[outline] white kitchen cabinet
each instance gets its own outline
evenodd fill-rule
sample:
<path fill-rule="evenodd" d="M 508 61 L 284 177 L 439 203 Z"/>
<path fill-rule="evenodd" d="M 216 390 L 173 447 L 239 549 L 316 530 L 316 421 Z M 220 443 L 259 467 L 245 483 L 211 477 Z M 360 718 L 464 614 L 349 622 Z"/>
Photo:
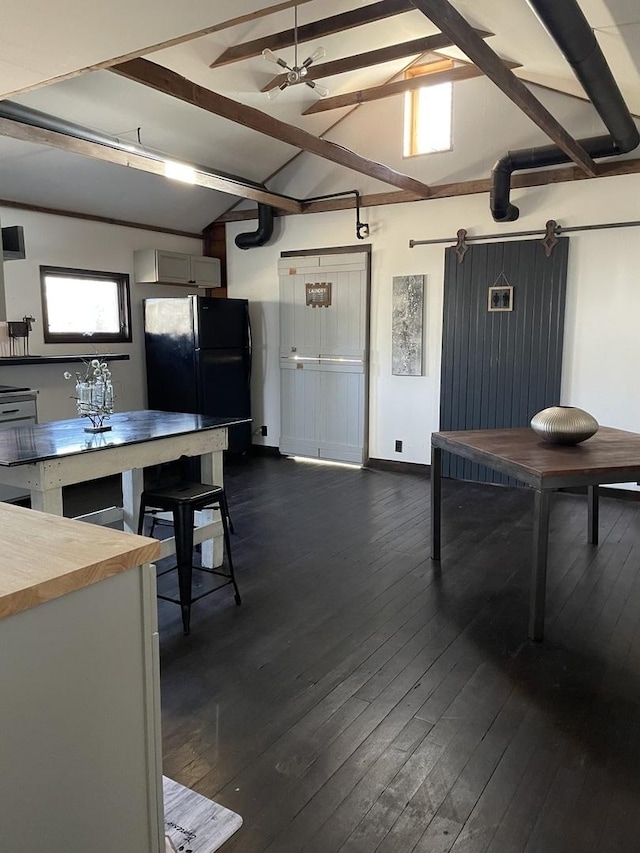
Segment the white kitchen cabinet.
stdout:
<path fill-rule="evenodd" d="M 148 249 L 134 252 L 134 270 L 136 282 L 181 285 L 189 285 L 199 287 L 212 288 L 221 287 L 220 260 L 217 258 L 193 255 L 162 250 Z"/>
<path fill-rule="evenodd" d="M 164 850 L 157 620 L 154 571 L 149 562 L 158 554 L 158 543 L 132 535 L 4 504 L 0 506 L 0 683 L 3 689 L 0 704 L 0 800 L 5 818 L 0 829 L 0 849 L 44 853 L 159 853 Z"/>
<path fill-rule="evenodd" d="M 31 426 L 37 422 L 37 391 L 33 390 L 15 391 L 9 386 L 0 385 L 0 430 L 12 429 L 16 427 Z M 0 485 L 0 501 L 14 501 L 29 497 L 29 493 L 23 488 L 4 485 Z"/>

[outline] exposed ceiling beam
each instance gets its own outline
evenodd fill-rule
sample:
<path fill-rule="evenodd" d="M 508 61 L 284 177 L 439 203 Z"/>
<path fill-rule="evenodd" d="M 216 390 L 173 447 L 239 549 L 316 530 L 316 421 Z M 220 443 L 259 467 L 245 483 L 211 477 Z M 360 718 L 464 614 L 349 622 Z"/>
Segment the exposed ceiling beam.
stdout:
<path fill-rule="evenodd" d="M 375 3 L 318 21 L 297 27 L 297 42 L 302 43 L 366 24 L 385 19 L 414 9 L 411 0 L 381 0 Z M 295 29 L 290 29 L 279 33 L 232 46 L 222 53 L 209 67 L 214 68 L 249 58 L 260 55 L 264 49 L 278 50 L 291 46 L 295 43 Z"/>
<path fill-rule="evenodd" d="M 314 80 L 349 72 L 404 58 L 450 47 L 453 43 L 449 36 L 440 33 L 424 37 L 332 61 L 313 65 L 309 67 L 305 80 Z M 281 74 L 276 76 L 260 90 L 266 92 L 275 87 L 280 85 L 287 80 L 287 74 Z M 476 32 L 483 38 L 491 36 L 489 32 L 477 30 Z"/>
<path fill-rule="evenodd" d="M 265 185 L 283 171 L 298 158 L 304 156 L 304 151 L 299 150 L 290 157 L 260 182 Z M 333 129 L 343 122 L 357 110 L 359 105 L 357 105 L 349 109 L 331 123 L 321 134 L 321 138 L 326 138 Z M 242 202 L 238 200 L 228 207 L 226 212 L 235 210 L 237 206 Z M 392 76 L 387 78 L 386 82 L 391 82 L 399 76 L 395 72 Z M 410 67 L 413 61 L 413 59 L 402 68 L 400 73 L 402 73 Z M 219 220 L 215 220 L 206 227 L 205 230 L 214 224 Z"/>
<path fill-rule="evenodd" d="M 597 167 L 594 161 L 584 149 L 546 109 L 529 90 L 502 62 L 490 47 L 478 36 L 470 25 L 447 0 L 411 0 L 412 4 L 453 40 L 471 61 L 479 67 L 530 119 L 536 123 L 571 160 L 577 164 L 590 176 L 595 176 Z"/>
<path fill-rule="evenodd" d="M 8 119 L 0 118 L 0 135 L 11 138 L 44 145 L 68 152 L 159 175 L 166 178 L 165 164 L 163 160 L 114 148 Z M 201 172 L 194 172 L 193 181 L 195 185 L 250 199 L 292 212 L 300 212 L 301 206 L 299 202 L 272 192 L 247 185 L 242 185 L 230 179 Z"/>
<path fill-rule="evenodd" d="M 308 0 L 285 0 L 272 5 L 256 10 L 256 11 L 232 18 L 215 25 L 203 29 L 193 33 L 188 36 L 189 40 L 224 30 L 245 23 L 251 23 L 258 19 L 293 7 L 302 5 L 310 1 Z M 181 43 L 174 39 L 174 43 Z M 185 36 L 178 38 L 188 39 Z M 171 46 L 167 42 L 167 46 Z"/>
<path fill-rule="evenodd" d="M 522 81 L 543 90 L 562 95 L 564 97 L 583 102 L 593 106 L 592 101 L 584 94 L 581 95 L 573 92 L 571 92 L 539 82 L 539 81 L 526 72 L 522 72 L 519 77 Z M 633 119 L 640 119 L 640 114 L 629 111 Z"/>
<path fill-rule="evenodd" d="M 127 220 L 122 220 L 104 216 L 31 204 L 24 202 L 0 198 L 0 207 L 25 210 L 44 214 L 98 222 L 125 227 L 198 239 L 202 239 L 202 233 L 189 232 L 177 229 L 140 223 Z"/>
<path fill-rule="evenodd" d="M 288 0 L 270 6 L 191 32 L 154 44 L 144 46 L 134 51 L 93 64 L 37 83 L 3 95 L 5 99 L 65 80 L 74 78 L 88 72 L 106 69 L 116 64 L 176 46 L 244 23 L 248 23 L 268 15 L 308 2 L 310 0 Z"/>
<path fill-rule="evenodd" d="M 466 64 L 462 66 L 413 77 L 361 90 L 345 93 L 332 97 L 318 100 L 301 114 L 306 115 L 349 106 L 357 105 L 376 100 L 446 82 L 458 82 L 483 76 L 483 72 L 476 66 L 472 64 Z M 518 63 L 505 63 L 510 67 L 519 67 Z"/>
<path fill-rule="evenodd" d="M 367 159 L 344 147 L 317 137 L 295 126 L 281 121 L 252 107 L 246 106 L 194 83 L 168 69 L 144 59 L 137 59 L 111 68 L 113 72 L 222 117 L 361 173 L 426 198 L 430 191 L 427 185 L 377 162 Z"/>
<path fill-rule="evenodd" d="M 561 168 L 514 174 L 512 178 L 512 188 L 523 188 L 591 179 L 581 170 L 573 165 Z M 491 192 L 491 178 L 458 182 L 432 185 L 432 193 L 429 200 Z M 359 202 L 361 208 L 369 208 L 391 204 L 401 204 L 420 200 L 411 194 L 403 191 L 392 191 L 385 193 L 378 193 L 361 196 Z M 636 158 L 599 164 L 596 179 L 640 173 L 640 159 Z M 302 214 L 327 212 L 355 208 L 354 198 L 340 198 L 304 204 Z M 223 223 L 227 222 L 252 220 L 257 218 L 257 209 L 227 211 L 214 221 Z"/>

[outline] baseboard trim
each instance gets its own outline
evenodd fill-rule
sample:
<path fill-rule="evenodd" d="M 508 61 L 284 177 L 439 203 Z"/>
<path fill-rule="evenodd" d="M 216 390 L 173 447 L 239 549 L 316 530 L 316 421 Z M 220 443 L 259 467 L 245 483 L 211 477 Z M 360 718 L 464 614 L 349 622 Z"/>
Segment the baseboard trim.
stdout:
<path fill-rule="evenodd" d="M 250 450 L 250 454 L 256 456 L 282 457 L 282 455 L 277 446 L 252 444 Z"/>
<path fill-rule="evenodd" d="M 370 458 L 364 467 L 377 470 L 411 474 L 430 478 L 430 470 L 431 466 L 427 464 L 413 463 L 373 458 Z M 614 487 L 600 486 L 600 496 L 635 502 L 640 502 L 640 491 L 633 491 Z M 570 493 L 586 495 L 587 487 L 570 487 L 557 490 Z M 454 482 L 477 482 L 473 481 L 457 480 L 453 478 L 442 478 Z M 488 485 L 502 485 L 500 484 L 484 484 Z"/>
<path fill-rule="evenodd" d="M 365 467 L 373 469 L 401 473 L 408 473 L 423 476 L 430 476 L 430 465 L 426 464 L 405 462 L 373 458 L 370 457 Z"/>

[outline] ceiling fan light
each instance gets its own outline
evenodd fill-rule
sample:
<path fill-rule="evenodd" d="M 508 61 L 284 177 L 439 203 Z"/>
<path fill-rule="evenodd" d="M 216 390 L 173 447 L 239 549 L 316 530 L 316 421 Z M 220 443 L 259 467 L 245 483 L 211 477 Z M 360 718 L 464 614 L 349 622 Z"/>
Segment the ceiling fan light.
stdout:
<path fill-rule="evenodd" d="M 280 93 L 290 85 L 287 80 L 279 85 L 272 88 L 267 92 L 267 97 L 271 100 L 275 100 L 280 94 Z"/>
<path fill-rule="evenodd" d="M 318 60 L 323 58 L 326 54 L 324 47 L 320 46 L 304 61 L 303 66 L 308 67 L 312 63 Z"/>
<path fill-rule="evenodd" d="M 276 64 L 281 67 L 288 68 L 287 63 L 279 57 L 272 51 L 268 48 L 265 48 L 262 52 L 262 57 L 266 60 Z"/>
<path fill-rule="evenodd" d="M 314 90 L 317 95 L 321 98 L 327 97 L 329 93 L 329 89 L 323 85 L 311 80 L 304 80 L 305 84 Z"/>

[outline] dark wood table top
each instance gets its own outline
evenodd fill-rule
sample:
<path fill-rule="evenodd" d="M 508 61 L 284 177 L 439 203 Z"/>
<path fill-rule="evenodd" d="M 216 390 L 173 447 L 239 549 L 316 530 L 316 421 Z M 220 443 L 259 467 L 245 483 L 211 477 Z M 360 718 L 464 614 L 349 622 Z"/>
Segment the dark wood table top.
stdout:
<path fill-rule="evenodd" d="M 249 422 L 249 418 L 229 418 L 183 413 L 144 410 L 113 414 L 106 423 L 112 427 L 110 431 L 99 433 L 88 433 L 83 430 L 89 423 L 88 419 L 78 417 L 0 431 L 0 466 L 15 466 L 97 451 L 102 449 L 151 441 L 184 434 L 228 427 L 234 424 Z"/>
<path fill-rule="evenodd" d="M 640 434 L 608 427 L 601 427 L 596 434 L 582 443 L 570 446 L 551 443 L 541 440 L 531 428 L 452 431 L 432 433 L 432 445 L 492 468 L 538 488 L 553 488 L 568 486 L 636 481 L 640 479 Z"/>

